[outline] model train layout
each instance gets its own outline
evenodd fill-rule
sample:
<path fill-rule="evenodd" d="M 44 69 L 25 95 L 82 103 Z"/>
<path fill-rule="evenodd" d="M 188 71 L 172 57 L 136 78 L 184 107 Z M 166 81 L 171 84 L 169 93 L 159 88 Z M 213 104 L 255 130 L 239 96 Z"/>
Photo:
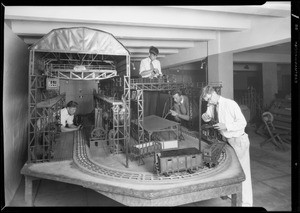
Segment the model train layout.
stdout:
<path fill-rule="evenodd" d="M 179 182 L 197 177 L 203 177 L 206 172 L 215 174 L 214 169 L 228 166 L 227 155 L 227 148 L 216 130 L 201 124 L 201 114 L 205 109 L 200 93 L 201 89 L 209 83 L 199 82 L 177 81 L 170 75 L 165 75 L 161 78 L 153 79 L 131 78 L 130 59 L 130 53 L 115 37 L 103 31 L 83 27 L 81 28 L 66 28 L 52 31 L 41 40 L 31 47 L 30 54 L 29 79 L 29 118 L 30 124 L 28 128 L 28 164 L 33 165 L 61 164 L 71 161 L 72 168 L 82 181 L 117 181 L 122 180 L 122 190 L 128 186 L 124 183 L 133 182 L 129 184 L 145 182 L 163 184 L 169 181 Z M 70 133 L 60 132 L 60 128 L 50 128 L 60 124 L 60 111 L 70 99 L 79 103 L 78 110 L 74 123 L 81 124 L 82 128 Z M 189 120 L 185 122 L 177 122 L 166 113 L 173 107 L 171 92 L 176 90 L 182 91 L 189 98 Z M 155 97 L 157 108 L 155 113 L 146 113 L 146 104 L 155 105 L 150 101 Z M 218 82 L 210 84 L 220 93 L 222 85 Z M 69 47 L 70 43 L 78 44 L 78 47 Z M 62 174 L 57 179 L 63 178 L 66 174 Z M 146 197 L 151 200 L 151 193 Z M 129 195 L 130 199 L 137 195 Z M 74 41 L 65 43 L 70 39 Z M 97 48 L 102 50 L 97 52 Z M 111 193 L 107 191 L 101 193 Z"/>

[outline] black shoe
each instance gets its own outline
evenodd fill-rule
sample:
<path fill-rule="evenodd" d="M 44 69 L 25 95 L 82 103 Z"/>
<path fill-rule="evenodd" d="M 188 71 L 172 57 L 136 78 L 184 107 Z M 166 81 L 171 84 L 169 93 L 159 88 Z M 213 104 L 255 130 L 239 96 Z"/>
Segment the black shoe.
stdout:
<path fill-rule="evenodd" d="M 227 196 L 221 196 L 221 199 L 223 200 L 232 199 Z"/>

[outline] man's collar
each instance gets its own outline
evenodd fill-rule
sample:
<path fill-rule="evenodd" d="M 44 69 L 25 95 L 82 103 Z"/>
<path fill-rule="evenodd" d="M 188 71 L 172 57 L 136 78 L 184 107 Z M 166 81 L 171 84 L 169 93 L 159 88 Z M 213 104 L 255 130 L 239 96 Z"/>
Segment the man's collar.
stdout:
<path fill-rule="evenodd" d="M 224 98 L 223 97 L 219 95 L 219 99 L 218 100 L 217 105 L 219 105 L 219 103 L 223 102 Z"/>
<path fill-rule="evenodd" d="M 153 62 L 154 61 L 158 59 L 155 59 L 152 61 L 149 55 L 148 59 Z"/>

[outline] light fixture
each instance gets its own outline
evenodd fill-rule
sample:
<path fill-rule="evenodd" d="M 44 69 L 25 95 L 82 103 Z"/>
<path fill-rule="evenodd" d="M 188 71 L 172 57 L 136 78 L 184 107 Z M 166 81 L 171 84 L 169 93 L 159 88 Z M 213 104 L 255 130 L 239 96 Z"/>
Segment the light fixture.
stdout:
<path fill-rule="evenodd" d="M 206 62 L 204 61 L 205 62 L 201 62 L 201 66 L 200 69 L 203 69 L 204 65 Z"/>
<path fill-rule="evenodd" d="M 136 69 L 134 63 L 132 61 L 131 63 L 134 71 Z"/>

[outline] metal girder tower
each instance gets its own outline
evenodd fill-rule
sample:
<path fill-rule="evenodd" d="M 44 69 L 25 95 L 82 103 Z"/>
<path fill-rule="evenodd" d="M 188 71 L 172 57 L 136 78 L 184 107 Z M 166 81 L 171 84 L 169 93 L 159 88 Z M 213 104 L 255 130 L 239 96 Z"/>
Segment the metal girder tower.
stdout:
<path fill-rule="evenodd" d="M 128 152 L 130 140 L 130 132 L 131 120 L 130 107 L 131 95 L 130 88 L 131 90 L 130 67 L 130 56 L 126 56 L 126 74 L 124 77 L 124 93 L 123 100 L 124 104 L 123 105 L 125 110 L 124 115 L 124 126 L 125 126 L 124 131 L 125 145 L 126 161 L 126 165 L 127 169 L 129 167 L 128 160 Z"/>
<path fill-rule="evenodd" d="M 41 114 L 37 113 L 39 114 L 39 119 L 37 120 L 37 124 L 38 130 L 40 133 L 42 137 L 42 146 L 43 154 L 42 161 L 50 161 L 53 157 L 52 153 L 54 144 L 55 142 L 55 138 L 60 131 L 60 111 L 63 107 L 65 103 L 65 94 L 61 94 L 63 95 L 58 95 L 57 97 L 50 99 L 37 103 L 36 108 L 37 106 L 37 111 L 41 111 Z"/>
<path fill-rule="evenodd" d="M 140 144 L 145 142 L 144 127 L 144 99 L 143 92 L 145 92 L 141 89 L 139 90 L 137 90 L 137 102 L 138 118 L 137 122 L 138 134 L 138 143 Z"/>
<path fill-rule="evenodd" d="M 143 96 L 144 91 L 171 91 L 177 89 L 185 89 L 188 95 L 190 95 L 189 102 L 190 117 L 193 115 L 192 112 L 191 102 L 193 97 L 197 96 L 200 97 L 201 89 L 205 86 L 205 82 L 199 82 L 193 86 L 191 83 L 181 82 L 171 82 L 165 79 L 131 79 L 131 89 L 137 91 L 137 122 L 138 144 L 145 143 L 144 120 L 144 94 Z M 221 82 L 212 82 L 208 84 L 213 86 L 220 95 L 221 88 Z M 194 125 L 191 122 L 190 125 Z"/>
<path fill-rule="evenodd" d="M 65 95 L 59 95 L 59 89 L 60 79 L 73 80 L 90 80 L 99 81 L 118 76 L 122 77 L 127 84 L 124 84 L 124 97 L 118 106 L 112 107 L 116 116 L 113 119 L 113 123 L 117 125 L 116 133 L 116 137 L 121 138 L 128 143 L 129 139 L 130 121 L 130 53 L 112 34 L 99 30 L 82 27 L 73 27 L 69 28 L 64 28 L 54 29 L 37 42 L 30 47 L 29 74 L 28 86 L 29 84 L 28 109 L 29 122 L 28 131 L 28 162 L 42 162 L 52 160 L 51 151 L 55 139 L 55 135 L 60 129 L 58 125 L 60 118 L 59 111 L 63 107 L 66 97 Z M 118 112 L 121 106 L 125 108 L 125 124 L 122 126 L 116 124 L 119 120 L 120 116 Z M 66 156 L 66 153 L 61 152 L 62 156 Z M 126 130 L 121 131 L 122 127 Z M 53 147 L 59 149 L 56 145 Z M 70 144 L 63 144 L 68 146 Z"/>
<path fill-rule="evenodd" d="M 34 59 L 35 55 L 35 51 L 30 50 L 29 73 L 29 95 L 28 99 L 29 107 L 29 115 L 28 138 L 28 162 L 41 162 L 50 161 L 52 156 L 51 155 L 52 148 L 55 140 L 55 136 L 58 132 L 59 115 L 59 111 L 64 104 L 65 99 L 65 95 L 60 95 L 54 98 L 46 100 L 47 98 L 43 91 L 46 88 L 45 81 L 46 76 L 42 74 L 42 71 Z"/>
<path fill-rule="evenodd" d="M 144 143 L 145 142 L 144 121 L 144 91 L 167 91 L 184 88 L 188 86 L 188 83 L 181 83 L 169 82 L 165 79 L 132 79 L 131 82 L 131 89 L 137 91 L 137 122 L 138 144 Z"/>
<path fill-rule="evenodd" d="M 37 121 L 36 117 L 37 117 L 36 107 L 37 99 L 36 101 L 37 91 L 37 79 L 36 75 L 34 71 L 34 52 L 30 51 L 29 72 L 29 93 L 28 97 L 29 109 L 28 115 L 29 115 L 28 138 L 28 162 L 32 162 L 32 153 L 34 152 L 34 148 L 37 143 L 37 136 L 36 138 L 37 132 L 37 126 L 36 121 Z"/>
<path fill-rule="evenodd" d="M 104 127 L 105 130 L 108 134 L 108 139 L 110 151 L 115 154 L 118 154 L 120 150 L 120 142 L 125 140 L 125 127 L 123 119 L 121 119 L 121 112 L 124 103 L 122 101 L 113 99 L 109 97 L 102 96 L 98 94 L 94 94 L 94 97 L 96 106 L 102 106 L 102 109 L 107 112 L 107 111 L 111 112 L 109 113 L 112 123 L 112 129 L 108 126 Z M 124 115 L 124 119 L 125 121 L 125 117 Z"/>
<path fill-rule="evenodd" d="M 108 140 L 113 142 L 114 145 L 118 145 L 121 140 L 124 141 L 124 147 L 126 155 L 126 162 L 125 166 L 128 167 L 128 153 L 130 138 L 130 116 L 131 118 L 130 111 L 130 87 L 131 89 L 130 82 L 131 84 L 130 77 L 130 56 L 126 56 L 126 69 L 124 75 L 117 78 L 113 78 L 113 84 L 111 90 L 109 91 L 110 95 L 111 95 L 118 91 L 122 91 L 121 100 L 117 100 L 113 97 L 106 97 L 99 94 L 94 94 L 95 101 L 97 108 L 101 105 L 105 106 L 106 109 L 112 109 L 112 122 L 113 126 L 112 131 L 108 135 Z M 120 119 L 120 114 L 122 108 L 123 119 Z M 120 150 L 114 150 L 113 153 L 118 154 Z M 123 124 L 119 121 L 123 120 Z"/>

